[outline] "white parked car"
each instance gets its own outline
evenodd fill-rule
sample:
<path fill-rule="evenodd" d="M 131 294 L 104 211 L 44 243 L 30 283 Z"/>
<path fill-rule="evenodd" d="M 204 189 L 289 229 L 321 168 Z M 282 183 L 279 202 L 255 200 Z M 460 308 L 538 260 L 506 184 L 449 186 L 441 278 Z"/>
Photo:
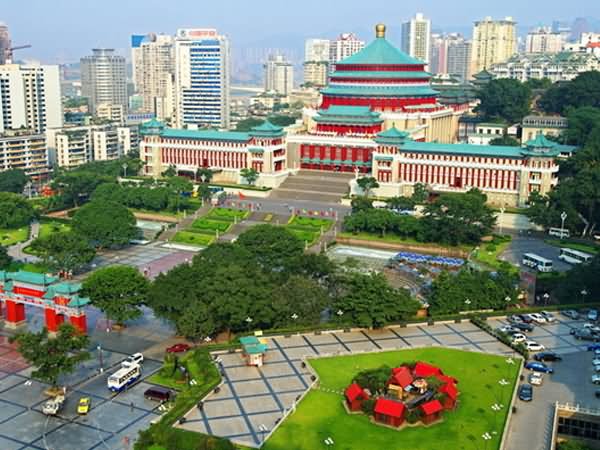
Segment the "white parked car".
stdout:
<path fill-rule="evenodd" d="M 541 314 L 537 313 L 533 313 L 529 314 L 529 316 L 535 323 L 540 324 L 544 324 L 548 322 L 546 318 Z"/>
<path fill-rule="evenodd" d="M 505 325 L 498 328 L 497 331 L 504 333 L 512 333 L 519 332 L 519 330 L 509 325 Z"/>
<path fill-rule="evenodd" d="M 532 372 L 529 376 L 529 383 L 532 385 L 538 386 L 542 385 L 543 381 L 543 374 L 539 372 Z"/>
<path fill-rule="evenodd" d="M 140 365 L 144 362 L 144 358 L 142 353 L 136 353 L 126 358 L 121 364 L 122 367 L 130 367 L 134 365 Z"/>
<path fill-rule="evenodd" d="M 553 314 L 547 311 L 541 311 L 540 314 L 545 318 L 547 322 L 551 323 L 556 321 L 556 319 Z"/>
<path fill-rule="evenodd" d="M 528 351 L 540 351 L 545 350 L 545 346 L 534 341 L 528 340 L 524 342 L 524 345 Z"/>
<path fill-rule="evenodd" d="M 520 333 L 516 333 L 512 335 L 512 342 L 516 344 L 526 342 L 527 340 L 526 336 Z"/>
<path fill-rule="evenodd" d="M 591 378 L 592 383 L 596 384 L 600 384 L 600 375 L 596 374 L 593 374 Z"/>
<path fill-rule="evenodd" d="M 584 329 L 588 329 L 593 332 L 596 333 L 600 333 L 600 326 L 597 325 L 592 323 L 585 323 L 583 326 Z"/>
<path fill-rule="evenodd" d="M 592 367 L 594 367 L 594 371 L 596 372 L 600 372 L 600 365 L 596 364 Z"/>
<path fill-rule="evenodd" d="M 595 365 L 600 365 L 600 357 L 597 356 L 596 355 L 592 361 L 592 364 Z"/>

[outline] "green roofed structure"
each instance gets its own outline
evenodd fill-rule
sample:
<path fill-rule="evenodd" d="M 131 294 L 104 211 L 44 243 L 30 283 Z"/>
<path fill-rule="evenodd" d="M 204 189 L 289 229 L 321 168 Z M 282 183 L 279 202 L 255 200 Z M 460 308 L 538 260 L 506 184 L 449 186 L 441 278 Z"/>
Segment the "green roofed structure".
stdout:
<path fill-rule="evenodd" d="M 239 338 L 243 349 L 243 356 L 245 357 L 247 365 L 261 367 L 264 362 L 264 357 L 267 351 L 268 347 L 265 342 L 259 339 L 255 336 L 247 336 Z"/>

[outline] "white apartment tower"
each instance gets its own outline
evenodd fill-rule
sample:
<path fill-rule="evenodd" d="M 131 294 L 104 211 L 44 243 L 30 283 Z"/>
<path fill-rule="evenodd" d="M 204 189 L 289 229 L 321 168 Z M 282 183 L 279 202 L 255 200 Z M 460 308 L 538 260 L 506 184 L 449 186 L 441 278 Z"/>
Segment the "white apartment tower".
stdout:
<path fill-rule="evenodd" d="M 126 65 L 125 58 L 115 54 L 113 49 L 93 49 L 93 55 L 81 58 L 80 63 L 82 86 L 82 96 L 89 98 L 89 105 L 93 114 L 95 114 L 99 105 L 106 103 L 113 105 L 122 105 L 124 110 L 127 111 L 128 99 L 126 84 Z"/>
<path fill-rule="evenodd" d="M 135 89 L 142 99 L 142 107 L 140 112 L 154 113 L 159 120 L 171 119 L 174 110 L 173 83 L 175 70 L 174 49 L 174 37 L 167 35 L 157 35 L 153 33 L 146 35 L 132 35 L 131 40 L 133 78 Z"/>
<path fill-rule="evenodd" d="M 8 26 L 1 22 L 0 23 L 0 65 L 7 63 L 10 58 L 10 53 L 11 43 L 9 31 Z"/>
<path fill-rule="evenodd" d="M 44 133 L 47 128 L 52 127 L 63 126 L 63 117 L 59 73 L 58 66 L 5 64 L 0 66 L 0 133 L 9 130 L 15 130 L 21 128 L 26 128 L 36 133 Z"/>
<path fill-rule="evenodd" d="M 552 32 L 551 27 L 538 27 L 528 33 L 526 41 L 526 47 L 525 51 L 528 53 L 557 53 L 562 51 L 563 47 L 563 35 L 558 32 Z"/>
<path fill-rule="evenodd" d="M 447 39 L 446 73 L 462 82 L 466 82 L 470 77 L 470 62 L 472 45 L 470 41 L 464 39 L 464 37 L 456 33 L 448 36 Z"/>
<path fill-rule="evenodd" d="M 353 55 L 365 47 L 365 42 L 358 39 L 356 35 L 352 33 L 342 33 L 338 38 L 330 42 L 329 71 L 332 72 L 335 70 L 335 64 L 341 60 Z"/>
<path fill-rule="evenodd" d="M 229 128 L 230 88 L 230 51 L 228 38 L 218 34 L 217 29 L 179 29 L 175 41 L 175 92 L 176 124 L 178 128 L 189 127 L 208 127 Z"/>
<path fill-rule="evenodd" d="M 294 73 L 293 65 L 282 55 L 271 55 L 264 66 L 265 72 L 265 91 L 269 92 L 273 91 L 280 95 L 287 96 L 292 91 L 294 84 Z"/>
<path fill-rule="evenodd" d="M 417 13 L 414 18 L 402 24 L 402 50 L 409 55 L 426 62 L 429 63 L 431 58 L 431 21 L 425 18 L 422 13 Z"/>
<path fill-rule="evenodd" d="M 472 49 L 471 54 L 471 75 L 475 75 L 485 69 L 489 69 L 493 64 L 506 62 L 516 51 L 517 47 L 516 23 L 510 16 L 502 20 L 494 20 L 490 17 L 486 17 L 484 20 L 475 22 L 473 33 Z"/>
<path fill-rule="evenodd" d="M 330 48 L 331 44 L 330 41 L 325 39 L 307 39 L 305 43 L 305 50 L 303 67 L 304 77 L 304 83 L 311 86 L 322 87 L 327 84 L 327 77 L 329 69 Z"/>

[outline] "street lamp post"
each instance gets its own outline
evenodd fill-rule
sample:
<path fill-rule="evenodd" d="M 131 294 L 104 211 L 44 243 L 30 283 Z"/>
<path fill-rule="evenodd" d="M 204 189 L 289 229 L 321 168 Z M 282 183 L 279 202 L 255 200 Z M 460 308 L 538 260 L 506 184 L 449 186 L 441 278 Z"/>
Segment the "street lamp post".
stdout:
<path fill-rule="evenodd" d="M 122 166 L 124 173 L 124 178 L 126 178 L 127 169 L 127 165 L 125 162 Z"/>
<path fill-rule="evenodd" d="M 500 235 L 502 235 L 503 231 L 503 215 L 505 211 L 505 207 L 503 205 L 500 209 L 500 213 L 499 228 Z"/>
<path fill-rule="evenodd" d="M 550 297 L 550 296 L 547 292 L 543 294 L 544 304 L 544 306 L 547 306 L 548 301 Z"/>
<path fill-rule="evenodd" d="M 581 292 L 582 298 L 582 302 L 585 303 L 586 296 L 588 295 L 588 291 L 584 288 L 584 290 L 583 288 Z"/>
<path fill-rule="evenodd" d="M 561 220 L 561 233 L 560 239 L 562 240 L 564 236 L 564 224 L 567 217 L 567 213 L 563 211 L 560 216 Z"/>
<path fill-rule="evenodd" d="M 100 344 L 97 347 L 98 354 L 100 367 L 100 373 L 103 373 L 104 369 L 103 368 L 103 357 L 102 348 Z"/>

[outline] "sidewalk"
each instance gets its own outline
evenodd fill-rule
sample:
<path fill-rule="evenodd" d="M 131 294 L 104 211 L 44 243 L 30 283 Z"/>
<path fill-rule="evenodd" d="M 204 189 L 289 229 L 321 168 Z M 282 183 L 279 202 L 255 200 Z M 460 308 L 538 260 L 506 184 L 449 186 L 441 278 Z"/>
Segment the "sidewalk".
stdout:
<path fill-rule="evenodd" d="M 8 255 L 12 257 L 15 261 L 30 262 L 34 263 L 40 260 L 37 256 L 27 254 L 23 252 L 23 249 L 30 245 L 39 235 L 40 226 L 39 222 L 35 221 L 30 224 L 29 236 L 28 240 L 11 246 L 7 248 Z"/>

